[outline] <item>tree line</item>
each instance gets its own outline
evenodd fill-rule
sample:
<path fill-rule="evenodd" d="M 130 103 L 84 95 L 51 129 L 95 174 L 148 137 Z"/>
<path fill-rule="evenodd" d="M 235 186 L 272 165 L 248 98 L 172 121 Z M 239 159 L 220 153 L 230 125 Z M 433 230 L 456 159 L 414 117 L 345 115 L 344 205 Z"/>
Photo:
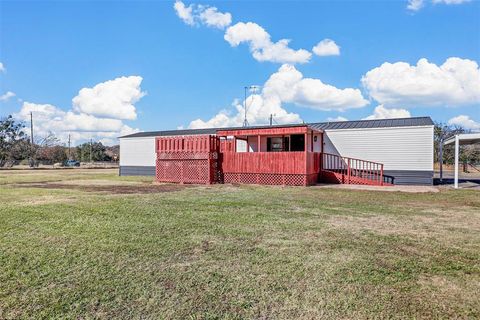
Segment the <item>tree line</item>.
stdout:
<path fill-rule="evenodd" d="M 0 167 L 13 165 L 23 161 L 28 162 L 32 167 L 40 162 L 47 164 L 62 163 L 68 160 L 74 160 L 82 162 L 99 161 L 118 161 L 119 151 L 119 146 L 106 146 L 99 142 L 86 142 L 74 147 L 65 146 L 52 132 L 32 142 L 31 138 L 26 132 L 24 123 L 16 120 L 10 115 L 0 120 Z"/>

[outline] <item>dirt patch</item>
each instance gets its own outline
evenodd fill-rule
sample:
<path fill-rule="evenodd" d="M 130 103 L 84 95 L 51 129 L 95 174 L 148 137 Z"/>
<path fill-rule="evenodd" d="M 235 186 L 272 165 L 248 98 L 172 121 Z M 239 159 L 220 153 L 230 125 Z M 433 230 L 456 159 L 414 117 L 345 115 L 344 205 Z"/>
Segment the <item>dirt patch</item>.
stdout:
<path fill-rule="evenodd" d="M 146 184 L 120 185 L 97 185 L 93 184 L 89 185 L 81 184 L 77 185 L 73 184 L 59 183 L 32 183 L 28 184 L 17 184 L 13 187 L 22 188 L 33 188 L 56 189 L 62 189 L 77 190 L 85 192 L 103 192 L 113 194 L 147 194 L 179 191 L 188 187 L 184 185 L 166 184 L 162 185 Z"/>
<path fill-rule="evenodd" d="M 61 184 L 66 185 L 87 186 L 116 186 L 120 185 L 129 186 L 138 185 L 142 185 L 143 183 L 139 181 L 129 181 L 117 180 L 119 181 L 112 180 L 90 179 L 80 180 L 76 179 L 78 180 L 69 180 L 61 182 Z M 56 182 L 60 182 L 58 181 L 51 181 L 48 183 Z"/>

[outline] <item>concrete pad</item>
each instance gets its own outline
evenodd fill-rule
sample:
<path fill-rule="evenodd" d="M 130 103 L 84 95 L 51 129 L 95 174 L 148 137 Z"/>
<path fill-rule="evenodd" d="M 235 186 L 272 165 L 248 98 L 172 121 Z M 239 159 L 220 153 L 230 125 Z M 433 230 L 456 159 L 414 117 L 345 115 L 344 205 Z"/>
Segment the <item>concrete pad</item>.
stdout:
<path fill-rule="evenodd" d="M 432 186 L 405 186 L 401 185 L 393 186 L 372 186 L 368 185 L 338 184 L 319 184 L 312 187 L 325 188 L 347 189 L 354 190 L 381 191 L 386 192 L 399 192 L 416 193 L 439 192 L 439 188 Z"/>

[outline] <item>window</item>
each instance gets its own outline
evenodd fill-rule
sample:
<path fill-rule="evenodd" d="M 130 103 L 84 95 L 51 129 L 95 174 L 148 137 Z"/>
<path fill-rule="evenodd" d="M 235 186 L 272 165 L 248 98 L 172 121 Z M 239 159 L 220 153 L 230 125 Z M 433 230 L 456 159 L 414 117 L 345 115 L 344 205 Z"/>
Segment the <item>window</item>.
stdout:
<path fill-rule="evenodd" d="M 290 138 L 288 137 L 267 137 L 267 152 L 280 152 L 289 151 L 290 147 Z"/>

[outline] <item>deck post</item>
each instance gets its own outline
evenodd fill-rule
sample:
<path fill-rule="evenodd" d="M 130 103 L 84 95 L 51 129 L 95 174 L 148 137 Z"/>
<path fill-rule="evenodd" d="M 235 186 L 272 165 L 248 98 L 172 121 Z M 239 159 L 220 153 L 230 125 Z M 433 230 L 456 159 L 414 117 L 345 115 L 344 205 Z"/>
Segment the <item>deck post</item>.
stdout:
<path fill-rule="evenodd" d="M 259 134 L 257 137 L 257 152 L 261 152 L 261 137 Z"/>
<path fill-rule="evenodd" d="M 308 144 L 308 135 L 306 132 L 304 135 L 304 151 L 307 152 Z"/>
<path fill-rule="evenodd" d="M 304 143 L 305 144 L 304 149 L 304 162 L 305 166 L 304 173 L 304 186 L 308 185 L 308 175 L 309 171 L 308 152 L 308 129 L 305 134 Z"/>
<path fill-rule="evenodd" d="M 383 175 L 383 170 L 384 172 L 383 168 L 383 164 L 379 165 L 381 166 L 381 170 L 380 179 L 381 179 L 380 184 L 381 185 L 383 186 L 384 182 Z"/>
<path fill-rule="evenodd" d="M 352 159 L 348 158 L 347 167 L 348 165 L 347 170 L 347 184 L 350 184 L 351 167 L 351 160 Z"/>
<path fill-rule="evenodd" d="M 209 184 L 212 184 L 212 146 L 211 141 L 212 143 L 212 138 L 213 137 L 209 136 L 207 142 L 207 149 L 208 161 L 207 159 L 208 167 L 208 181 L 205 183 Z"/>

